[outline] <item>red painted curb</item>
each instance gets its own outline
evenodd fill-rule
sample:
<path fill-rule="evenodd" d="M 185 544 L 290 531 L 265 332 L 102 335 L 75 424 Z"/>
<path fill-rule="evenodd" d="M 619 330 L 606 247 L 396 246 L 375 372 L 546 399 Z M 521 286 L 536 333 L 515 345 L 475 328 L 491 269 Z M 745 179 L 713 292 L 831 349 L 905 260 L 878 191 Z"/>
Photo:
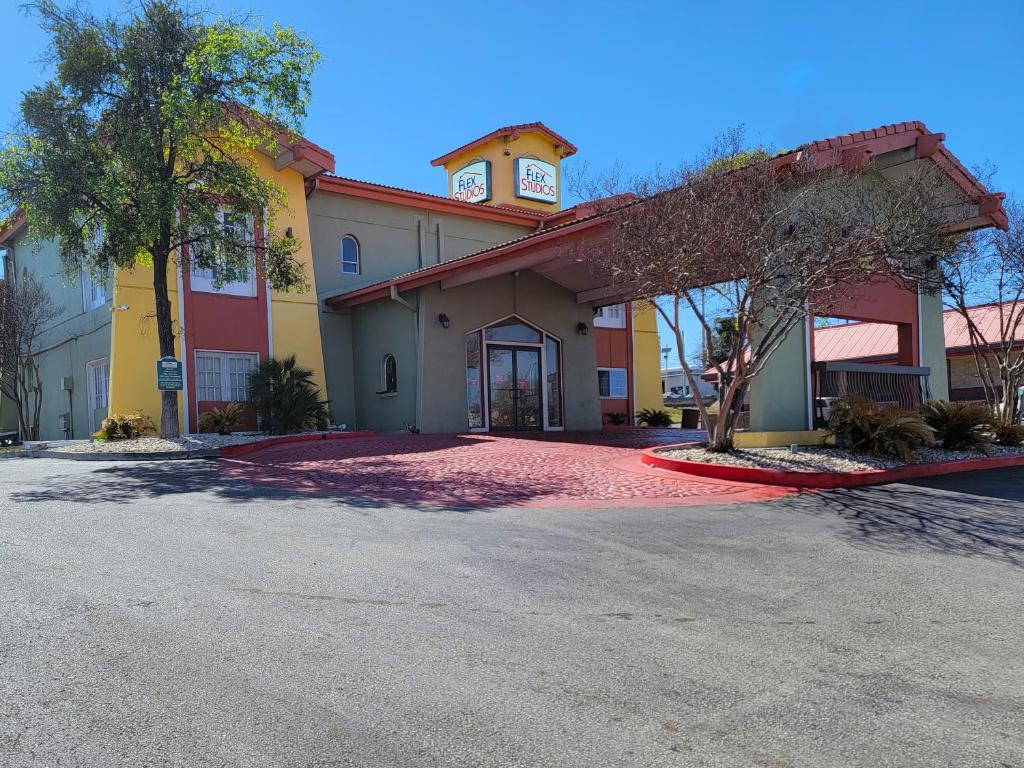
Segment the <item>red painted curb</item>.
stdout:
<path fill-rule="evenodd" d="M 220 457 L 225 458 L 231 458 L 256 452 L 277 445 L 312 441 L 333 440 L 375 436 L 376 431 L 360 431 L 354 432 L 323 433 L 275 436 L 254 442 L 231 446 L 226 446 L 220 449 Z"/>
<path fill-rule="evenodd" d="M 886 483 L 918 478 L 963 472 L 1019 466 L 1024 466 L 1024 456 L 995 457 L 926 464 L 919 464 L 896 468 L 844 473 L 818 472 L 805 472 L 730 466 L 674 459 L 660 455 L 655 451 L 691 446 L 697 443 L 686 443 L 678 445 L 644 449 L 641 454 L 641 463 L 672 471 L 724 480 L 805 488 L 846 488 Z"/>

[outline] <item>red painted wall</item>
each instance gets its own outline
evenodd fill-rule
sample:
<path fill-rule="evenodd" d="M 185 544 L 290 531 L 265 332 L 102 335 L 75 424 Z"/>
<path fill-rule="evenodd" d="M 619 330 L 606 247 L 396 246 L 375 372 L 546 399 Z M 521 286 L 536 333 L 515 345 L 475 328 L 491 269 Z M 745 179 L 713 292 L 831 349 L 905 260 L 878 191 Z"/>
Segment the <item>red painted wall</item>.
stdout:
<path fill-rule="evenodd" d="M 199 401 L 196 380 L 196 350 L 208 351 L 257 353 L 261 362 L 270 356 L 267 304 L 268 298 L 265 279 L 256 278 L 256 296 L 248 297 L 191 291 L 191 274 L 185 269 L 182 278 L 187 362 L 189 429 L 194 432 L 199 431 L 198 420 L 201 414 L 213 408 L 225 405 L 224 401 Z M 256 429 L 255 412 L 247 405 L 238 426 L 239 430 Z"/>
<path fill-rule="evenodd" d="M 627 368 L 627 398 L 604 398 L 600 400 L 601 414 L 614 413 L 625 413 L 632 424 L 633 410 L 633 396 L 632 325 L 631 309 L 627 305 L 626 320 L 626 327 L 621 329 L 598 327 L 593 328 L 597 357 L 597 367 L 602 368 Z"/>

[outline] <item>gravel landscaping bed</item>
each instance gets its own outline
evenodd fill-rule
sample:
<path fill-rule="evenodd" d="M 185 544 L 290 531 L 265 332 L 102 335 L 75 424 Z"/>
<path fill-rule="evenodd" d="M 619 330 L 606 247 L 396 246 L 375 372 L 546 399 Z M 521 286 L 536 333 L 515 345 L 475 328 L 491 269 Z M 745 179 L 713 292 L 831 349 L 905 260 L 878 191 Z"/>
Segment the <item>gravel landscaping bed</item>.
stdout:
<path fill-rule="evenodd" d="M 890 469 L 905 466 L 896 459 L 882 458 L 833 447 L 811 446 L 800 447 L 797 452 L 791 452 L 789 448 L 765 448 L 739 449 L 729 453 L 710 452 L 699 446 L 685 448 L 660 449 L 655 452 L 669 458 L 739 467 L 811 472 L 861 472 L 874 469 Z M 947 451 L 940 448 L 925 448 L 917 451 L 910 464 L 938 463 L 986 458 L 986 454 L 970 451 Z M 1006 447 L 994 445 L 990 447 L 987 457 L 1024 456 L 1024 446 Z"/>
<path fill-rule="evenodd" d="M 147 437 L 130 440 L 104 441 L 94 441 L 53 447 L 47 450 L 57 453 L 116 453 L 120 454 L 133 453 L 170 453 L 188 451 L 208 450 L 253 442 L 266 438 L 264 434 L 254 434 L 240 433 L 225 436 L 214 434 L 185 435 L 174 439 L 167 439 L 156 437 Z"/>

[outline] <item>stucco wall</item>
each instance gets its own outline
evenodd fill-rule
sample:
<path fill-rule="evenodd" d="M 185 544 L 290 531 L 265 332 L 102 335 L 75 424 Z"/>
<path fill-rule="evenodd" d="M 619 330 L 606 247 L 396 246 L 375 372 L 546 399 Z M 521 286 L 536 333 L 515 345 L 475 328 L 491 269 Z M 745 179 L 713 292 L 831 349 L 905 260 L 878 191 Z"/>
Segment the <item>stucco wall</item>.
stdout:
<path fill-rule="evenodd" d="M 370 428 L 385 431 L 401 430 L 416 422 L 418 350 L 417 313 L 394 301 L 383 300 L 356 307 L 352 313 L 352 383 L 354 395 L 353 424 L 359 428 Z M 382 365 L 385 354 L 392 354 L 396 357 L 398 391 L 394 394 L 379 394 L 383 389 Z M 415 306 L 418 297 L 413 292 L 402 297 Z M 334 343 L 334 338 L 325 334 L 328 343 Z"/>
<path fill-rule="evenodd" d="M 423 383 L 420 427 L 425 432 L 459 432 L 467 430 L 466 360 L 465 334 L 514 313 L 562 340 L 563 390 L 566 429 L 574 430 L 601 429 L 601 422 L 596 371 L 596 352 L 592 335 L 580 336 L 575 329 L 579 322 L 592 323 L 592 309 L 587 305 L 578 305 L 572 293 L 530 271 L 523 271 L 517 276 L 505 275 L 443 291 L 436 285 L 424 288 Z M 451 326 L 445 330 L 435 318 L 442 312 L 448 315 Z"/>
<path fill-rule="evenodd" d="M 433 212 L 414 207 L 319 191 L 312 194 L 308 202 L 317 291 L 321 298 L 337 295 L 433 264 L 468 254 L 521 236 L 532 230 L 525 227 Z M 342 274 L 340 266 L 340 241 L 344 235 L 354 235 L 360 246 L 360 275 Z M 439 241 L 438 224 L 443 234 Z"/>
<path fill-rule="evenodd" d="M 438 262 L 455 258 L 519 237 L 531 230 L 524 227 L 438 213 L 412 207 L 325 192 L 313 192 L 308 202 L 314 273 L 319 299 L 333 296 Z M 350 311 L 336 312 L 321 309 L 319 316 L 328 395 L 334 422 L 385 429 L 398 429 L 417 421 L 415 399 L 407 403 L 409 376 L 417 371 L 414 314 L 393 302 L 379 302 Z M 379 366 L 383 354 L 400 349 L 404 350 L 399 363 L 400 392 L 397 398 L 383 398 L 373 393 L 380 389 Z M 344 235 L 353 235 L 360 244 L 361 273 L 356 276 L 340 272 L 340 241 Z M 404 297 L 415 305 L 417 298 L 414 292 Z M 354 355 L 357 343 L 360 349 L 358 361 Z M 393 304 L 387 310 L 375 306 Z M 275 303 L 275 324 L 278 311 Z"/>
<path fill-rule="evenodd" d="M 785 339 L 766 361 L 762 370 L 751 382 L 748 397 L 750 408 L 750 431 L 788 431 L 809 429 L 808 416 L 809 387 L 810 383 L 806 344 L 806 320 L 792 329 Z"/>
<path fill-rule="evenodd" d="M 658 332 L 655 309 L 650 304 L 639 303 L 633 305 L 633 318 L 634 340 L 633 351 L 635 391 L 635 407 L 637 411 L 647 408 L 652 409 L 663 409 L 663 397 L 661 389 L 660 362 L 660 340 Z"/>
<path fill-rule="evenodd" d="M 89 362 L 109 357 L 111 349 L 111 315 L 110 288 L 108 284 L 108 302 L 95 309 L 85 311 L 82 277 L 68 277 L 64 274 L 58 245 L 54 241 L 32 242 L 20 237 L 11 247 L 12 276 L 27 268 L 44 286 L 62 313 L 47 325 L 40 334 L 36 346 L 43 389 L 43 406 L 40 418 L 40 435 L 41 439 L 88 438 L 93 430 L 88 404 L 86 366 Z M 58 417 L 67 413 L 71 418 L 71 430 L 67 436 L 60 428 Z M 70 393 L 61 389 L 61 380 L 68 377 L 72 379 Z M 13 404 L 7 403 L 4 410 L 10 409 L 13 423 Z"/>
<path fill-rule="evenodd" d="M 941 400 L 949 400 L 949 384 L 946 365 L 946 357 L 943 316 L 944 309 L 941 294 L 937 293 L 932 294 L 922 293 L 920 297 L 921 337 L 922 348 L 921 353 L 921 365 L 930 367 L 929 387 L 932 397 Z"/>

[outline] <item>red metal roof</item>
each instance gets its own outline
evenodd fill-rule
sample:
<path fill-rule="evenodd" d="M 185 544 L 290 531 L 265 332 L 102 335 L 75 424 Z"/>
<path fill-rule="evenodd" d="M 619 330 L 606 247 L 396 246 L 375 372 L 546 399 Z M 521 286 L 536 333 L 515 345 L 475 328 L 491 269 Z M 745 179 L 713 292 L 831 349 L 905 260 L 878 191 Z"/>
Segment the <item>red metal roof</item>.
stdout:
<path fill-rule="evenodd" d="M 897 353 L 897 333 L 895 325 L 887 324 L 857 322 L 816 329 L 814 337 L 814 358 L 818 361 L 857 360 L 881 358 L 895 358 Z M 947 352 L 963 352 L 970 348 L 970 340 L 966 321 L 956 310 L 945 310 L 943 317 L 944 333 Z M 1000 326 L 1000 304 L 990 304 L 969 308 L 969 314 L 984 338 L 991 344 L 1001 339 Z M 1015 340 L 1024 344 L 1024 326 L 1017 329 Z M 1009 313 L 1009 305 L 1005 305 L 1004 312 Z"/>
<path fill-rule="evenodd" d="M 507 137 L 514 139 L 523 133 L 535 132 L 543 134 L 555 144 L 563 148 L 563 157 L 568 157 L 576 153 L 577 149 L 571 142 L 538 121 L 534 122 L 505 126 L 459 147 L 431 161 L 431 166 L 442 166 L 452 158 L 498 138 Z"/>

